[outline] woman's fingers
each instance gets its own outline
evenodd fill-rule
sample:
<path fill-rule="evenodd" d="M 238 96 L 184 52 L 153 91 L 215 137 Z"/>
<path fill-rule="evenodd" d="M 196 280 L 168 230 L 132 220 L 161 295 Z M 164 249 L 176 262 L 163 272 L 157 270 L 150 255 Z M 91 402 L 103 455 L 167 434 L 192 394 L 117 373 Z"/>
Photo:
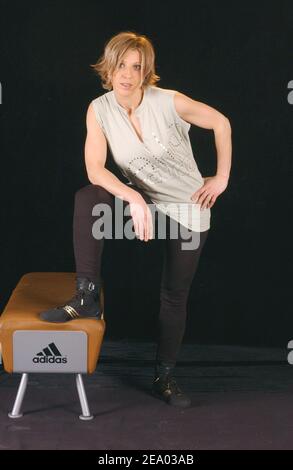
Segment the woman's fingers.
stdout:
<path fill-rule="evenodd" d="M 149 223 L 148 227 L 149 227 L 148 233 L 149 235 L 149 239 L 152 239 L 153 237 L 153 227 L 152 214 L 150 210 L 149 209 L 148 215 L 149 219 Z"/>
<path fill-rule="evenodd" d="M 215 195 L 213 196 L 212 196 L 207 206 L 207 207 L 211 208 L 214 204 L 217 198 Z"/>
<path fill-rule="evenodd" d="M 132 215 L 135 229 L 136 237 L 142 240 L 144 236 L 144 226 L 142 218 L 142 211 L 140 207 L 135 207 Z"/>
<path fill-rule="evenodd" d="M 134 229 L 136 237 L 140 236 L 139 235 L 138 223 L 137 222 L 135 218 L 133 218 L 133 221 Z"/>
<path fill-rule="evenodd" d="M 146 237 L 145 241 L 147 241 L 153 238 L 153 228 L 152 213 L 149 207 L 147 205 L 146 216 L 146 222 L 147 226 L 146 227 L 146 233 L 147 237 Z"/>
<path fill-rule="evenodd" d="M 209 203 L 211 196 L 208 194 L 207 193 L 203 199 L 202 198 L 201 205 L 201 210 L 205 209 Z"/>
<path fill-rule="evenodd" d="M 152 214 L 147 204 L 145 207 L 141 206 L 133 207 L 132 215 L 134 228 L 136 236 L 141 240 L 147 241 L 153 238 L 153 233 Z"/>
<path fill-rule="evenodd" d="M 144 238 L 144 225 L 143 221 L 140 220 L 139 229 L 139 234 L 140 240 L 143 240 Z"/>
<path fill-rule="evenodd" d="M 197 200 L 197 204 L 202 204 L 202 203 L 206 198 L 208 194 L 208 190 L 207 189 L 202 192 L 201 193 L 198 198 Z"/>
<path fill-rule="evenodd" d="M 144 220 L 143 218 L 144 226 L 144 241 L 147 241 L 148 237 L 148 225 L 147 210 L 144 213 Z"/>

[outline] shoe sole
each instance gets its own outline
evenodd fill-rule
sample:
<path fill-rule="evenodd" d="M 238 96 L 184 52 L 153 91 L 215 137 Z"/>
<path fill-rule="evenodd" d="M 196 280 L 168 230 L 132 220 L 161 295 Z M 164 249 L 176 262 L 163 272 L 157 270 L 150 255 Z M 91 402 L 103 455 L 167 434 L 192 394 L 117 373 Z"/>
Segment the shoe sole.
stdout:
<path fill-rule="evenodd" d="M 69 318 L 66 320 L 64 320 L 56 321 L 44 319 L 40 316 L 40 319 L 45 322 L 50 323 L 55 323 L 57 324 L 62 323 L 66 323 L 70 321 L 78 320 L 91 319 L 99 320 L 103 319 L 103 312 L 104 314 L 103 310 L 100 314 L 100 311 L 98 314 L 90 316 L 81 316 L 78 318 L 73 318 L 75 319 Z"/>
<path fill-rule="evenodd" d="M 168 399 L 163 397 L 163 396 L 152 390 L 152 395 L 157 398 L 169 405 L 172 406 L 174 406 L 178 408 L 187 408 L 191 406 L 191 402 L 187 404 L 179 404 L 171 403 Z"/>

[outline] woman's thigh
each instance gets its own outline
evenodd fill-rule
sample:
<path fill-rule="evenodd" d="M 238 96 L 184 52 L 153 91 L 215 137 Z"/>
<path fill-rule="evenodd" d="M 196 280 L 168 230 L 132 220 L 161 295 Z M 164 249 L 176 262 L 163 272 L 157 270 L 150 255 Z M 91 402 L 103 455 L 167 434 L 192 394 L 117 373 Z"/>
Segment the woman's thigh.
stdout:
<path fill-rule="evenodd" d="M 127 223 L 131 225 L 131 218 L 129 207 L 129 201 L 123 200 L 108 191 L 100 185 L 89 184 L 77 191 L 75 195 L 75 218 L 77 221 L 81 217 L 85 217 L 88 221 L 88 222 L 93 224 L 93 231 L 94 237 L 98 239 L 103 238 L 116 238 L 116 230 L 118 226 L 118 238 L 121 238 L 121 232 L 123 233 Z M 131 184 L 131 188 L 140 193 L 147 204 L 153 204 L 150 198 L 145 194 L 143 190 Z"/>

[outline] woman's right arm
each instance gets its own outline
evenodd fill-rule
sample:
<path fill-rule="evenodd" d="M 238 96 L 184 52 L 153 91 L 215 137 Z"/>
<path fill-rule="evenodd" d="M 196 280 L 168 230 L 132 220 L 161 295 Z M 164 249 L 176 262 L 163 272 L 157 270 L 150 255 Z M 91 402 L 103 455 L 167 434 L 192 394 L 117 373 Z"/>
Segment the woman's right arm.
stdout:
<path fill-rule="evenodd" d="M 107 142 L 105 136 L 96 119 L 92 103 L 88 107 L 86 119 L 87 133 L 85 145 L 85 161 L 88 178 L 91 183 L 102 187 L 115 196 L 120 198 L 130 203 L 130 210 L 133 221 L 136 234 L 146 241 L 151 238 L 153 233 L 151 212 L 141 194 L 120 181 L 114 174 L 105 168 L 107 153 Z"/>
<path fill-rule="evenodd" d="M 129 202 L 136 198 L 137 192 L 122 182 L 111 172 L 105 168 L 105 166 L 107 155 L 107 142 L 105 136 L 96 119 L 92 103 L 89 106 L 86 117 L 87 133 L 85 144 L 85 161 L 88 178 L 92 184 L 101 186 L 112 194 Z"/>

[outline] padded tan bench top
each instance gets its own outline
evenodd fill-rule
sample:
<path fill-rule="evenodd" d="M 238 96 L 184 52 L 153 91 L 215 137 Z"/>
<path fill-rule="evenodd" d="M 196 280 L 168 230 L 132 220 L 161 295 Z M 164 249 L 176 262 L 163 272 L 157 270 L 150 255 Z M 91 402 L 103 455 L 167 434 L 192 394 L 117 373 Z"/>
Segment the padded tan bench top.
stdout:
<path fill-rule="evenodd" d="M 99 355 L 105 329 L 105 322 L 103 318 L 98 320 L 87 318 L 74 320 L 64 323 L 51 323 L 42 321 L 39 317 L 39 313 L 50 308 L 61 305 L 70 299 L 74 295 L 76 288 L 76 273 L 44 272 L 34 272 L 23 275 L 13 292 L 0 318 L 0 340 L 5 370 L 8 372 L 13 372 L 13 361 L 12 336 L 15 330 L 47 330 L 70 331 L 83 331 L 87 333 L 88 337 L 88 373 L 94 372 Z"/>

